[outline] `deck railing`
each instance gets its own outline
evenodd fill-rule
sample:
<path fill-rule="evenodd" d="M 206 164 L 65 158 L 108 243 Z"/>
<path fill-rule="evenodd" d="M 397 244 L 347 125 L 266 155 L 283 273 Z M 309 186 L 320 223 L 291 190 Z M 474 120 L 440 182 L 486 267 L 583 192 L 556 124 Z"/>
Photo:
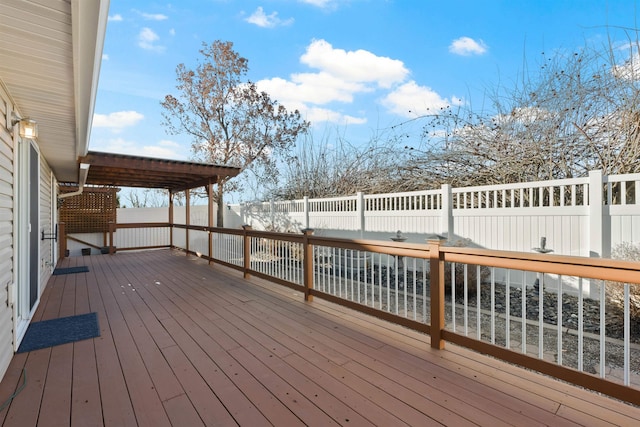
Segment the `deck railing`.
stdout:
<path fill-rule="evenodd" d="M 429 334 L 432 347 L 440 349 L 449 341 L 640 406 L 640 313 L 635 312 L 640 296 L 640 263 L 594 258 L 532 253 L 499 251 L 449 246 L 444 241 L 432 240 L 424 244 L 366 240 L 352 240 L 314 236 L 312 230 L 304 230 L 301 234 L 258 231 L 247 226 L 242 230 L 156 223 L 142 224 L 113 224 L 110 237 L 112 251 L 169 247 L 236 269 L 248 277 L 252 275 L 301 291 L 307 301 L 317 297 Z M 136 231 L 137 247 L 117 247 L 118 234 Z M 584 285 L 598 289 L 598 299 L 587 299 L 582 292 L 565 292 L 566 282 L 581 290 Z"/>

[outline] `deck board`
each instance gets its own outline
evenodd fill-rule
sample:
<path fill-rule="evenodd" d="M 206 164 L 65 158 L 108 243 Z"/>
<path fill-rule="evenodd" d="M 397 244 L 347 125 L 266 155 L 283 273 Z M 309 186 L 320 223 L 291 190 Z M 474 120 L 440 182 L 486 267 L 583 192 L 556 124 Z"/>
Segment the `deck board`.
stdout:
<path fill-rule="evenodd" d="M 7 426 L 105 425 L 109 426 L 216 425 L 229 426 L 288 425 L 488 425 L 494 427 L 505 425 L 640 425 L 640 409 L 449 344 L 444 351 L 430 349 L 428 336 L 319 300 L 305 304 L 301 293 L 257 279 L 243 280 L 241 274 L 174 251 L 162 250 L 135 253 L 67 258 L 59 267 L 87 265 L 90 272 L 51 277 L 33 321 L 96 311 L 102 335 L 93 339 L 16 355 L 0 385 L 0 400 L 6 400 L 20 384 L 22 368 L 27 369 L 27 386 L 0 414 L 0 424 Z"/>

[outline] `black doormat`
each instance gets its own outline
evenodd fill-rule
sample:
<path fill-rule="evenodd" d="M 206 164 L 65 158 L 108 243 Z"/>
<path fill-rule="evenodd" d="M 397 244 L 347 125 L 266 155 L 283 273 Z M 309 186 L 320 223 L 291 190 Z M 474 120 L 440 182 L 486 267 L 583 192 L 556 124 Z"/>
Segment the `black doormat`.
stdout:
<path fill-rule="evenodd" d="M 78 267 L 60 268 L 56 268 L 53 273 L 53 275 L 57 275 L 70 274 L 75 273 L 88 272 L 89 270 L 87 266 L 76 266 Z"/>
<path fill-rule="evenodd" d="M 30 324 L 18 350 L 17 353 L 21 353 L 87 339 L 100 336 L 96 312 L 91 313 L 49 320 L 37 322 Z"/>

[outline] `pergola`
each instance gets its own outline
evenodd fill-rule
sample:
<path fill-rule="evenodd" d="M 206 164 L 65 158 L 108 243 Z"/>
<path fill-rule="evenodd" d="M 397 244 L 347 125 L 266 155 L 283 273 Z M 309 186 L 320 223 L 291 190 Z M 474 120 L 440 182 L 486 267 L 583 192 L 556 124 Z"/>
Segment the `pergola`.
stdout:
<path fill-rule="evenodd" d="M 221 177 L 228 178 L 236 176 L 240 172 L 240 168 L 194 162 L 164 159 L 89 151 L 87 155 L 79 158 L 81 174 L 85 171 L 86 175 L 85 184 L 118 187 L 129 187 L 167 189 L 171 194 L 196 188 L 210 186 L 218 182 Z M 79 180 L 82 184 L 82 175 Z"/>
<path fill-rule="evenodd" d="M 79 157 L 79 175 L 78 179 L 79 191 L 61 194 L 61 198 L 82 194 L 85 185 L 115 188 L 122 187 L 165 189 L 169 191 L 169 225 L 173 227 L 173 197 L 175 193 L 184 191 L 186 200 L 186 219 L 189 226 L 189 193 L 191 189 L 205 187 L 208 201 L 208 227 L 214 227 L 213 198 L 213 185 L 221 180 L 237 176 L 241 168 L 186 161 L 165 159 L 119 154 L 89 151 L 86 156 Z"/>

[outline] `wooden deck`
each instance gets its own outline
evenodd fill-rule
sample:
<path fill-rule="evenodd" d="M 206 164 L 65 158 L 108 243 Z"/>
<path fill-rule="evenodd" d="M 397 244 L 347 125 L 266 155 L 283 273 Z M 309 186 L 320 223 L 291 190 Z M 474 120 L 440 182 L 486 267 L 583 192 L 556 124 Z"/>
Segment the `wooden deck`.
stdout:
<path fill-rule="evenodd" d="M 135 253 L 67 258 L 60 267 L 87 265 L 90 272 L 51 277 L 34 321 L 97 311 L 101 337 L 15 355 L 0 387 L 0 403 L 6 401 L 22 383 L 26 371 L 26 386 L 0 414 L 0 423 L 5 426 L 192 426 L 205 425 L 280 426 L 379 425 L 383 426 L 478 425 L 551 425 L 640 425 L 640 409 L 450 345 L 443 351 L 431 350 L 426 336 L 316 299 L 313 303 L 305 303 L 300 293 L 256 279 L 244 280 L 238 272 L 210 265 L 176 251 L 163 250 Z"/>

